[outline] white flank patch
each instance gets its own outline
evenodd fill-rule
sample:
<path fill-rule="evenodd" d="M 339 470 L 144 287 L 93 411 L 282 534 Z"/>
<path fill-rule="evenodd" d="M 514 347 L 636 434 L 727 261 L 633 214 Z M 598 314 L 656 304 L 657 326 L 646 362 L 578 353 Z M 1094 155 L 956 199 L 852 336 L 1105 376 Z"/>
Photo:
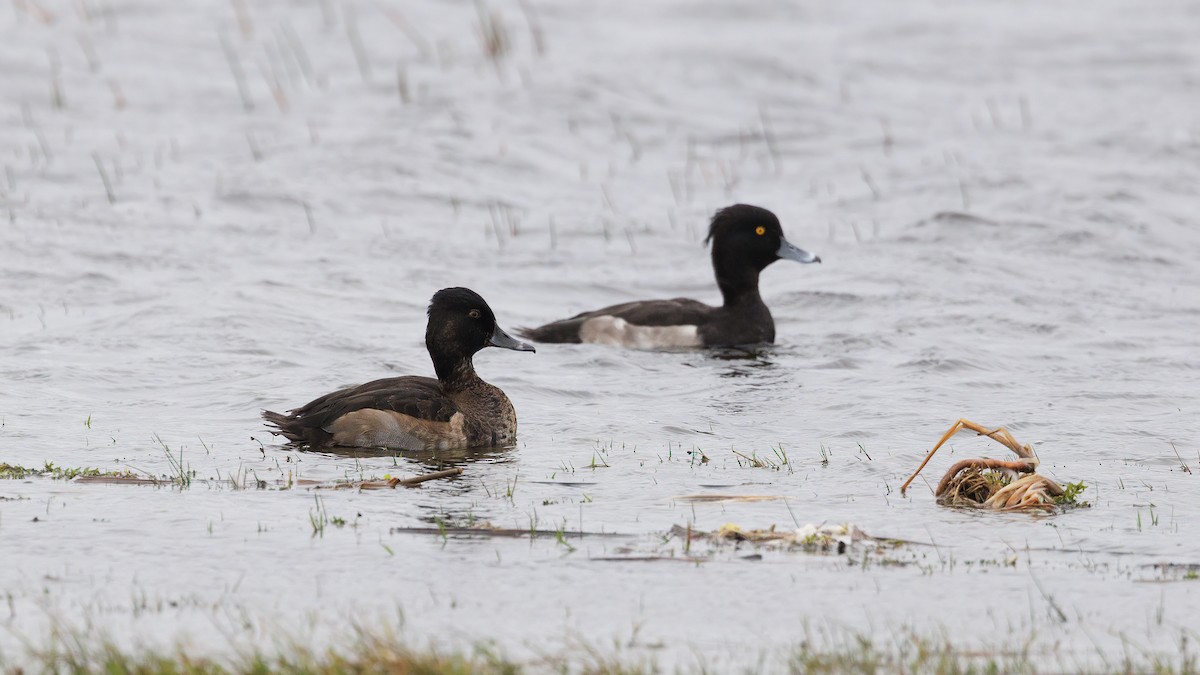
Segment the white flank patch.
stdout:
<path fill-rule="evenodd" d="M 648 349 L 678 347 L 697 347 L 701 345 L 697 325 L 645 326 L 632 324 L 621 318 L 612 316 L 602 316 L 585 320 L 580 329 L 580 338 L 582 342 L 638 349 Z"/>

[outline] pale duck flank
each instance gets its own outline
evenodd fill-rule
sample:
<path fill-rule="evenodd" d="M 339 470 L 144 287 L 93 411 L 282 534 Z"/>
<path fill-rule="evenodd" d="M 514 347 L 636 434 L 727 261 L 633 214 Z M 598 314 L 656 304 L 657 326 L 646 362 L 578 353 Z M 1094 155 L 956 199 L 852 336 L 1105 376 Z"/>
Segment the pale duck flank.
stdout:
<path fill-rule="evenodd" d="M 636 349 L 647 349 L 703 346 L 696 325 L 650 326 L 635 325 L 620 317 L 608 316 L 599 316 L 587 320 L 582 323 L 579 334 L 581 342 Z"/>

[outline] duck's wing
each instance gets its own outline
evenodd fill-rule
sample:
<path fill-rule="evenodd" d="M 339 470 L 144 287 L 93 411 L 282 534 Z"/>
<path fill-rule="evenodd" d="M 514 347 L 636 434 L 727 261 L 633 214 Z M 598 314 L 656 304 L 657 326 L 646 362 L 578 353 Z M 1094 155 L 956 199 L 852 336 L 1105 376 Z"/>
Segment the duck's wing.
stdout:
<path fill-rule="evenodd" d="M 438 380 L 424 377 L 408 376 L 382 379 L 343 389 L 318 398 L 286 415 L 265 410 L 261 416 L 277 429 L 271 432 L 287 437 L 290 441 L 317 447 L 328 445 L 355 447 L 385 447 L 403 449 L 423 449 L 443 443 L 451 447 L 465 441 L 462 425 L 462 416 L 454 402 L 446 396 Z"/>
<path fill-rule="evenodd" d="M 539 342 L 562 343 L 595 343 L 638 348 L 692 347 L 702 345 L 698 330 L 703 321 L 716 309 L 706 304 L 686 297 L 666 300 L 636 301 L 582 313 L 570 318 L 519 331 L 525 337 Z"/>
<path fill-rule="evenodd" d="M 393 411 L 424 420 L 447 422 L 457 411 L 457 407 L 445 394 L 439 381 L 433 378 L 414 376 L 386 378 L 347 388 L 320 397 L 300 408 L 290 411 L 293 416 L 320 417 L 324 425 L 347 413 L 366 408 Z"/>

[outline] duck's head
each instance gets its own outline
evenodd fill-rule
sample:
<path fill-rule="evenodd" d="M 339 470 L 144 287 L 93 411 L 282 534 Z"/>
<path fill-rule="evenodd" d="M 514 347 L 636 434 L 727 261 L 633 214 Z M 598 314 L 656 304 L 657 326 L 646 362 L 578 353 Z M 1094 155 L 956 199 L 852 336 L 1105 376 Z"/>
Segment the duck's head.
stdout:
<path fill-rule="evenodd" d="M 428 321 L 425 344 L 437 363 L 439 354 L 449 357 L 468 358 L 486 347 L 492 346 L 521 351 L 536 351 L 533 346 L 512 337 L 497 325 L 493 311 L 481 296 L 467 288 L 456 287 L 439 290 L 433 297 L 428 309 Z"/>
<path fill-rule="evenodd" d="M 717 211 L 712 220 L 706 243 L 711 242 L 714 265 L 720 268 L 734 265 L 747 266 L 760 271 L 777 260 L 786 259 L 802 263 L 820 263 L 820 257 L 797 247 L 786 240 L 778 218 L 770 210 L 746 204 L 736 204 Z"/>

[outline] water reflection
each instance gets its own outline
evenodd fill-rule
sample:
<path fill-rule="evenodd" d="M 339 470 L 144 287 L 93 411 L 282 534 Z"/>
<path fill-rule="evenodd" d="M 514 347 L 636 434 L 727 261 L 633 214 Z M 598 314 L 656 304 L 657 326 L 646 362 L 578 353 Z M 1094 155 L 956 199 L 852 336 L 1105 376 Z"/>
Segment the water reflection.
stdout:
<path fill-rule="evenodd" d="M 305 447 L 288 444 L 285 448 L 311 454 L 335 458 L 370 459 L 389 458 L 398 463 L 401 459 L 419 464 L 432 470 L 438 470 L 476 463 L 487 463 L 498 464 L 511 462 L 513 458 L 511 452 L 516 446 L 477 448 L 468 448 L 441 450 L 403 450 L 383 448 L 353 448 L 331 447 L 315 450 Z"/>
<path fill-rule="evenodd" d="M 760 345 L 747 347 L 727 348 L 711 350 L 699 361 L 693 364 L 698 367 L 708 367 L 720 380 L 720 384 L 715 384 L 711 389 L 709 405 L 714 411 L 722 414 L 753 415 L 756 419 L 763 420 L 781 403 L 792 396 L 796 371 L 789 364 L 793 363 L 794 351 L 777 345 Z"/>
<path fill-rule="evenodd" d="M 776 363 L 773 357 L 777 355 L 776 347 L 772 345 L 758 345 L 743 347 L 725 347 L 711 350 L 705 355 L 709 361 L 727 363 L 728 367 L 721 369 L 718 374 L 724 378 L 741 378 L 752 377 L 765 371 L 769 371 L 775 368 Z"/>

